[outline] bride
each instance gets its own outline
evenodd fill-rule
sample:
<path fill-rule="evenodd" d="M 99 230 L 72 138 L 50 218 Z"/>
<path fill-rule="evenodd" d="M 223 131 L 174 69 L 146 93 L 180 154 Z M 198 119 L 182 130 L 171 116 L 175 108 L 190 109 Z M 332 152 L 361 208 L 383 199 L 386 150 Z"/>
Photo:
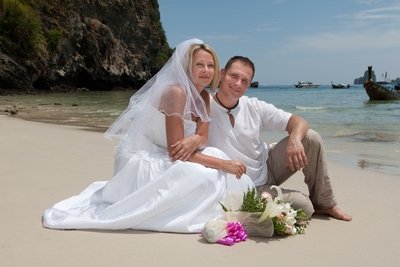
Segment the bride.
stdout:
<path fill-rule="evenodd" d="M 220 216 L 223 212 L 218 202 L 223 201 L 228 191 L 244 191 L 254 186 L 250 178 L 245 173 L 247 168 L 239 161 L 231 160 L 220 150 L 206 146 L 208 137 L 209 99 L 206 87 L 216 88 L 219 82 L 219 65 L 214 49 L 197 39 L 190 39 L 178 45 L 173 55 L 160 71 L 135 94 L 131 97 L 129 106 L 105 133 L 108 138 L 121 138 L 116 152 L 113 178 L 108 181 L 94 182 L 80 194 L 61 201 L 45 211 L 43 217 L 43 226 L 47 228 L 64 229 L 131 229 L 187 233 L 200 232 L 206 222 Z"/>

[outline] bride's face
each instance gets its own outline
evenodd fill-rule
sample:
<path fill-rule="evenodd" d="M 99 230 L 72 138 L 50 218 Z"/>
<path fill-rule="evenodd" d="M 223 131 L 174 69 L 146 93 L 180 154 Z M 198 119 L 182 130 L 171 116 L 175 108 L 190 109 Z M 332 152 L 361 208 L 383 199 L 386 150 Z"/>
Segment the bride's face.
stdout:
<path fill-rule="evenodd" d="M 193 84 L 194 84 L 200 93 L 206 87 L 210 84 L 214 77 L 215 71 L 215 64 L 213 56 L 208 52 L 202 49 L 198 49 L 193 55 L 191 71 Z"/>

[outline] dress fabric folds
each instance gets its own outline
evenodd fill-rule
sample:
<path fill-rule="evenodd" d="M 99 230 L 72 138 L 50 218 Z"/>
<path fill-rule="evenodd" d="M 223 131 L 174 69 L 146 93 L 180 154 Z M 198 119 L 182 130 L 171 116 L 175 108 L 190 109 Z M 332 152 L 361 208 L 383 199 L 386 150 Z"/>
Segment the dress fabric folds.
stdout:
<path fill-rule="evenodd" d="M 92 183 L 81 193 L 59 202 L 44 212 L 43 219 L 43 227 L 58 229 L 132 229 L 158 231 L 189 233 L 200 232 L 206 222 L 221 216 L 223 212 L 219 202 L 223 201 L 229 191 L 245 191 L 250 187 L 254 186 L 250 178 L 244 174 L 239 180 L 233 175 L 195 163 L 179 161 L 172 162 L 169 158 L 166 146 L 165 115 L 153 108 L 147 115 L 147 123 L 126 134 L 121 141 L 116 153 L 114 175 L 109 181 L 100 181 Z M 216 148 L 209 147 L 204 149 L 202 153 L 224 159 L 228 159 L 224 153 Z M 184 120 L 185 135 L 193 135 L 196 126 L 195 122 Z"/>

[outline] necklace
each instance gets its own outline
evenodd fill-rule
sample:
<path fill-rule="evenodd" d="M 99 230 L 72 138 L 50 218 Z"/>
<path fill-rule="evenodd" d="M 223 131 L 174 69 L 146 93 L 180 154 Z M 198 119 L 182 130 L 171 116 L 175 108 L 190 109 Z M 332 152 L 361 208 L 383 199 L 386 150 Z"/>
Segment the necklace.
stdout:
<path fill-rule="evenodd" d="M 231 110 L 235 109 L 238 105 L 239 103 L 239 99 L 237 102 L 234 106 L 229 108 L 224 105 L 220 100 L 218 97 L 218 93 L 215 94 L 217 102 L 223 107 L 226 109 L 228 114 L 231 115 Z"/>

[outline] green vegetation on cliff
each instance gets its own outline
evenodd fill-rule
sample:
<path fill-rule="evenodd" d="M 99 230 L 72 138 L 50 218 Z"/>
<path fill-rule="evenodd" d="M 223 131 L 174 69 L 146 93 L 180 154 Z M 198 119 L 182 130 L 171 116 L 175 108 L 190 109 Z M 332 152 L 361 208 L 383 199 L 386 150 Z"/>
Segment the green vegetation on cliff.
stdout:
<path fill-rule="evenodd" d="M 0 92 L 15 91 L 27 91 L 44 90 L 56 91 L 84 87 L 90 90 L 109 90 L 116 87 L 136 88 L 145 82 L 163 66 L 172 53 L 167 41 L 160 19 L 158 0 L 95 0 L 87 1 L 73 0 L 69 1 L 61 0 L 0 0 L 0 88 Z"/>
<path fill-rule="evenodd" d="M 0 0 L 0 40 L 9 43 L 15 44 L 17 49 L 28 52 L 37 50 L 40 46 L 44 39 L 43 37 L 40 18 L 36 11 L 31 6 L 29 2 L 34 2 L 32 1 L 4 0 Z"/>

